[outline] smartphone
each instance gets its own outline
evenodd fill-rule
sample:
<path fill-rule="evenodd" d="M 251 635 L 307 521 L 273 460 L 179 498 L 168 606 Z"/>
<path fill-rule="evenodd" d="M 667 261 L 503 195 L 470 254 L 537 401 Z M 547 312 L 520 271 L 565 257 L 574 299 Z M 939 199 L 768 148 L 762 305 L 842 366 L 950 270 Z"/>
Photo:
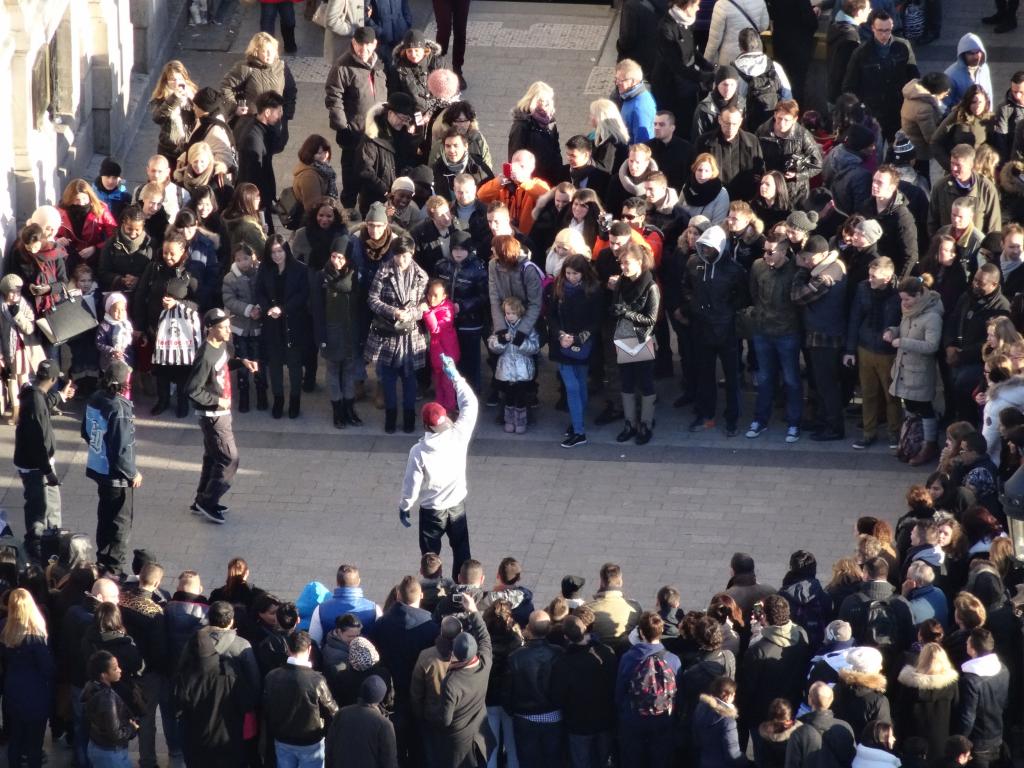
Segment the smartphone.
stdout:
<path fill-rule="evenodd" d="M 502 165 L 502 176 L 506 179 L 511 180 L 512 176 L 512 164 L 509 162 L 504 162 Z"/>

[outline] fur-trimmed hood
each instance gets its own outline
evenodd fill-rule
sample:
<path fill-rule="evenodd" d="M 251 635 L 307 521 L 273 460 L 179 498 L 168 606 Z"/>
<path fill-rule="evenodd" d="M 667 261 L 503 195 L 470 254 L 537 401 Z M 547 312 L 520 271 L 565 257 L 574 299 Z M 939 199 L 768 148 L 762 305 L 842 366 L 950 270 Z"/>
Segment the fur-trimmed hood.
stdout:
<path fill-rule="evenodd" d="M 939 690 L 957 683 L 959 676 L 957 672 L 951 669 L 943 673 L 931 675 L 918 672 L 910 665 L 906 665 L 901 670 L 898 676 L 898 682 L 906 687 L 922 690 Z"/>
<path fill-rule="evenodd" d="M 428 52 L 424 57 L 419 64 L 413 64 L 400 55 L 409 47 L 404 41 L 397 44 L 393 47 L 393 60 L 396 66 L 407 66 L 412 67 L 417 66 L 424 67 L 428 65 L 432 58 L 441 56 L 442 50 L 441 46 L 436 42 L 429 39 L 425 41 L 425 47 Z"/>
<path fill-rule="evenodd" d="M 775 731 L 771 726 L 771 722 L 764 722 L 759 726 L 758 731 L 762 739 L 769 742 L 778 743 L 786 742 L 794 732 L 803 725 L 798 721 L 794 721 L 790 727 L 782 731 Z"/>
<path fill-rule="evenodd" d="M 886 690 L 886 679 L 884 675 L 880 673 L 870 673 L 858 672 L 852 669 L 843 669 L 838 672 L 839 679 L 848 686 L 858 686 L 884 694 Z"/>
<path fill-rule="evenodd" d="M 738 717 L 738 711 L 734 706 L 723 701 L 711 695 L 702 693 L 699 698 L 701 702 L 721 717 L 734 719 Z"/>
<path fill-rule="evenodd" d="M 380 120 L 386 121 L 385 113 L 386 107 L 386 103 L 381 103 L 373 106 L 366 112 L 364 133 L 370 139 L 386 138 L 381 136 L 381 127 Z M 390 132 L 390 125 L 388 129 Z"/>
<path fill-rule="evenodd" d="M 1024 196 L 1024 162 L 1018 161 L 1013 161 L 1004 164 L 999 173 L 999 185 L 1001 190 L 1006 193 L 1012 195 Z"/>

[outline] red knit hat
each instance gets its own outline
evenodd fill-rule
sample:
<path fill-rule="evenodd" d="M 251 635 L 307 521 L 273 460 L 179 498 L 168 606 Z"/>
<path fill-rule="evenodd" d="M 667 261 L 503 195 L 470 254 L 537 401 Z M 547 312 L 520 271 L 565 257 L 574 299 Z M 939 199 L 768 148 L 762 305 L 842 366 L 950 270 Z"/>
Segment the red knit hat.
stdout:
<path fill-rule="evenodd" d="M 447 419 L 447 410 L 439 403 L 435 401 L 424 404 L 421 411 L 421 417 L 425 427 L 432 430 Z"/>

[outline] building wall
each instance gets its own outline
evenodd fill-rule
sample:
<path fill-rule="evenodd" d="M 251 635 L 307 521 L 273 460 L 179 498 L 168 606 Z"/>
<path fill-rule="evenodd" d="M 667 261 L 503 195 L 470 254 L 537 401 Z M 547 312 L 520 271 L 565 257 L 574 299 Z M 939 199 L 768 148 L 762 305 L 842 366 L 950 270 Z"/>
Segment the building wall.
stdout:
<path fill-rule="evenodd" d="M 177 36 L 186 0 L 0 0 L 0 103 L 10 107 L 0 111 L 0 239 L 5 254 L 18 229 L 38 205 L 56 202 L 67 179 L 85 176 L 96 155 L 123 154 L 145 112 L 148 93 Z"/>

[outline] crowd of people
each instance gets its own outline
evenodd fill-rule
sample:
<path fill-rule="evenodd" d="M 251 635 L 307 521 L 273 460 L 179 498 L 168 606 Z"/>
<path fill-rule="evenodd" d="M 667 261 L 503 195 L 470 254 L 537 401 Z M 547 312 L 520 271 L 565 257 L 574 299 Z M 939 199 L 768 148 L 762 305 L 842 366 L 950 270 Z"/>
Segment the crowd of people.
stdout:
<path fill-rule="evenodd" d="M 115 158 L 104 159 L 96 179 L 68 181 L 57 204 L 36 209 L 4 261 L 0 307 L 4 405 L 17 429 L 14 462 L 25 488 L 26 548 L 0 548 L 6 607 L 0 638 L 9 765 L 40 766 L 47 727 L 72 748 L 77 768 L 131 765 L 134 739 L 142 768 L 155 768 L 158 709 L 169 755 L 191 766 L 594 766 L 685 766 L 695 768 L 1005 767 L 1021 730 L 1023 570 L 1005 526 L 1024 498 L 1024 70 L 995 85 L 980 35 L 965 33 L 947 70 L 920 73 L 913 51 L 941 32 L 941 3 L 845 1 L 832 9 L 803 0 L 626 1 L 612 95 L 590 104 L 590 133 L 560 138 L 554 89 L 535 81 L 513 107 L 507 148 L 494 154 L 464 93 L 465 4 L 437 2 L 439 29 L 455 30 L 454 56 L 408 23 L 407 4 L 374 2 L 362 18 L 330 0 L 320 16 L 336 56 L 323 89 L 334 144 L 321 134 L 290 141 L 298 88 L 272 31 L 281 18 L 286 54 L 296 50 L 290 4 L 262 2 L 261 30 L 219 84 L 199 86 L 181 61 L 167 63 L 149 102 L 160 135 L 143 184 L 130 191 Z M 860 517 L 851 550 L 822 585 L 813 554 L 795 551 L 780 590 L 758 583 L 750 555 L 734 554 L 728 586 L 702 610 L 682 610 L 678 588 L 664 586 L 647 609 L 625 597 L 622 568 L 606 563 L 591 601 L 574 575 L 540 611 L 517 559 L 502 559 L 493 586 L 470 552 L 463 505 L 465 456 L 480 394 L 509 435 L 522 435 L 537 418 L 544 355 L 557 370 L 565 449 L 586 445 L 588 428 L 621 422 L 617 442 L 653 440 L 659 377 L 679 380 L 674 408 L 692 407 L 691 432 L 715 430 L 723 388 L 725 435 L 740 435 L 741 392 L 749 374 L 756 395 L 745 438 L 761 438 L 780 412 L 785 442 L 847 440 L 847 423 L 858 419 L 857 451 L 884 440 L 903 462 L 935 471 L 907 494 L 908 512 L 897 521 Z M 231 411 L 300 418 L 302 395 L 316 391 L 321 365 L 334 428 L 365 427 L 355 404 L 375 400 L 386 433 L 428 431 L 411 453 L 399 515 L 404 525 L 420 499 L 421 570 L 370 601 L 352 564 L 340 566 L 334 591 L 312 582 L 293 603 L 254 587 L 244 559 L 231 560 L 226 584 L 206 596 L 199 573 L 184 570 L 168 594 L 162 567 L 142 549 L 125 577 L 136 469 L 133 410 L 145 400 L 151 415 L 197 413 L 204 437 L 203 472 L 191 510 L 221 524 L 237 460 Z M 82 429 L 99 495 L 98 565 L 44 541 L 61 520 L 52 415 L 78 397 L 87 401 Z M 828 19 L 825 94 L 808 74 L 821 14 Z M 86 331 L 57 340 L 52 327 L 69 303 L 92 315 Z M 273 159 L 290 148 L 297 158 L 291 187 L 278 187 Z M 982 21 L 1001 33 L 1015 28 L 1015 2 Z M 444 532 L 455 548 L 452 579 L 445 578 L 438 552 Z M 417 415 L 416 401 L 432 389 L 434 400 Z M 761 35 L 772 24 L 773 57 Z M 606 400 L 593 416 L 590 394 Z"/>

